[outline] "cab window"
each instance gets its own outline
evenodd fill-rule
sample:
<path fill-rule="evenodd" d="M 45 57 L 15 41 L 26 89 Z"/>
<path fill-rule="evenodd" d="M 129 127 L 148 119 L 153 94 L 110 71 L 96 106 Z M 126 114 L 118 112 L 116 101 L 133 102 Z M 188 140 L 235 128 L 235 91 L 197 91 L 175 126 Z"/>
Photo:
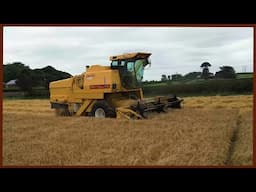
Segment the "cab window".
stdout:
<path fill-rule="evenodd" d="M 127 62 L 127 70 L 131 72 L 135 71 L 134 70 L 134 62 Z"/>
<path fill-rule="evenodd" d="M 111 66 L 118 66 L 118 61 L 112 61 Z"/>
<path fill-rule="evenodd" d="M 144 72 L 144 66 L 143 68 L 145 61 L 146 60 L 142 59 L 140 60 L 136 60 L 135 65 L 135 69 L 137 82 L 138 80 L 139 82 L 142 81 Z"/>
<path fill-rule="evenodd" d="M 125 66 L 125 61 L 121 61 L 120 64 L 121 66 Z"/>

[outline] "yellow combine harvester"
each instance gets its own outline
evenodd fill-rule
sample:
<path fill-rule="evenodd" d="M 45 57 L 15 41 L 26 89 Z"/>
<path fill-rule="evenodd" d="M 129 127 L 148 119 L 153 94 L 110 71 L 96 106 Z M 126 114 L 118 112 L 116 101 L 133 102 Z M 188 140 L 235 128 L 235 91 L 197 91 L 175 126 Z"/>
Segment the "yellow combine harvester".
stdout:
<path fill-rule="evenodd" d="M 107 66 L 94 65 L 86 67 L 86 71 L 80 75 L 72 77 L 67 79 L 56 81 L 50 83 L 50 96 L 51 108 L 55 108 L 58 115 L 67 116 L 74 115 L 78 116 L 82 115 L 86 116 L 103 117 L 115 117 L 120 118 L 120 117 L 141 119 L 146 117 L 146 112 L 151 111 L 166 111 L 168 107 L 180 108 L 183 100 L 178 98 L 175 96 L 162 96 L 148 99 L 144 99 L 141 84 L 143 77 L 144 68 L 149 64 L 149 57 L 151 53 L 139 53 L 131 53 L 110 57 L 111 65 Z"/>

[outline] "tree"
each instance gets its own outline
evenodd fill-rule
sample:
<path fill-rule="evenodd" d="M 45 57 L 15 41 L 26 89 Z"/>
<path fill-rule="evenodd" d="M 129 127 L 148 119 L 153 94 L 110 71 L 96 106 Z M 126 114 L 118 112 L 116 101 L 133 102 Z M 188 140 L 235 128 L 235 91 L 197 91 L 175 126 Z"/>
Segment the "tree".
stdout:
<path fill-rule="evenodd" d="M 172 76 L 172 80 L 178 80 L 182 79 L 182 75 L 180 74 L 173 74 Z"/>
<path fill-rule="evenodd" d="M 30 95 L 31 95 L 34 87 L 44 87 L 49 90 L 49 83 L 53 81 L 64 79 L 71 77 L 72 76 L 68 73 L 56 70 L 56 69 L 50 66 L 45 67 L 40 69 L 30 69 L 30 67 L 20 62 L 15 62 L 13 63 L 9 63 L 5 65 L 3 65 L 3 69 L 4 73 L 3 72 L 4 78 L 4 82 L 7 82 L 11 80 L 16 80 L 16 84 L 21 90 L 26 92 Z"/>
<path fill-rule="evenodd" d="M 45 75 L 46 74 L 42 71 L 40 70 L 42 69 L 33 69 L 35 70 L 31 70 L 32 76 L 32 78 L 36 86 L 44 87 L 45 85 L 46 80 Z"/>
<path fill-rule="evenodd" d="M 21 72 L 21 71 L 25 69 L 29 69 L 29 67 L 24 65 L 23 63 L 19 62 L 12 62 L 14 63 L 9 63 L 5 65 L 3 65 L 3 77 L 4 75 L 3 81 L 6 82 L 10 81 L 11 80 L 17 79 L 17 77 Z"/>
<path fill-rule="evenodd" d="M 236 73 L 233 67 L 231 66 L 222 66 L 221 68 L 220 66 L 220 71 L 216 72 L 215 77 L 218 78 L 236 78 Z"/>
<path fill-rule="evenodd" d="M 208 79 L 210 74 L 209 71 L 209 67 L 211 67 L 211 64 L 208 62 L 203 62 L 200 67 L 204 70 L 202 70 L 201 78 Z"/>
<path fill-rule="evenodd" d="M 184 75 L 184 79 L 196 79 L 201 76 L 202 73 L 200 72 L 192 72 L 188 73 Z"/>
<path fill-rule="evenodd" d="M 168 76 L 168 80 L 170 81 L 171 80 L 171 76 L 169 74 Z"/>
<path fill-rule="evenodd" d="M 23 69 L 17 77 L 17 79 L 16 83 L 18 87 L 20 87 L 21 90 L 26 91 L 30 93 L 32 92 L 32 86 L 34 85 L 31 71 L 32 70 L 24 68 L 26 69 Z"/>
<path fill-rule="evenodd" d="M 211 67 L 211 64 L 208 62 L 203 62 L 200 67 L 202 68 L 206 68 Z"/>
<path fill-rule="evenodd" d="M 51 66 L 46 66 L 48 67 L 45 67 L 41 69 L 40 70 L 44 73 L 43 78 L 44 87 L 47 89 L 49 89 L 49 83 L 53 81 L 69 78 L 72 76 L 68 73 L 56 70 L 56 69 Z"/>
<path fill-rule="evenodd" d="M 164 73 L 161 78 L 161 81 L 167 81 L 167 77 Z"/>

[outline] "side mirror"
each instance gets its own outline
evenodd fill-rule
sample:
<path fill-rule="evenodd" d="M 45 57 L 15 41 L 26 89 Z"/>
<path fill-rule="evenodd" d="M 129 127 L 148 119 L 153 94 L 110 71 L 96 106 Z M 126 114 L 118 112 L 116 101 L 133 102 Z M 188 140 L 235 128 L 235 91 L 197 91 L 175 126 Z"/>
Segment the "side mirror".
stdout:
<path fill-rule="evenodd" d="M 151 65 L 151 59 L 149 58 L 147 58 L 147 64 Z"/>
<path fill-rule="evenodd" d="M 151 65 L 151 61 L 150 58 L 145 59 L 145 62 L 143 62 L 143 65 L 144 67 L 148 65 Z"/>
<path fill-rule="evenodd" d="M 146 60 L 146 64 L 145 62 L 144 66 L 145 68 L 148 64 L 150 68 L 151 66 L 151 62 L 150 58 L 147 58 Z"/>

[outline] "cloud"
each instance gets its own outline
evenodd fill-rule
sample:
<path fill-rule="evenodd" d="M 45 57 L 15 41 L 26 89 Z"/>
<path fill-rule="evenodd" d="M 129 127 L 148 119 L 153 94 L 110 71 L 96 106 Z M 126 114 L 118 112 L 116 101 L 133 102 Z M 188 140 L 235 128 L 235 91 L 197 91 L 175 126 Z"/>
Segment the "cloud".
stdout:
<path fill-rule="evenodd" d="M 97 64 L 110 65 L 109 56 L 129 52 L 135 52 L 140 51 L 152 53 L 151 59 L 152 63 L 151 68 L 146 70 L 144 74 L 144 79 L 149 80 L 160 79 L 162 74 L 170 75 L 176 73 L 184 74 L 194 71 L 200 71 L 200 64 L 205 61 L 211 62 L 212 66 L 209 71 L 214 72 L 218 71 L 220 66 L 225 65 L 230 65 L 234 67 L 237 72 L 241 71 L 243 66 L 247 66 L 247 70 L 253 71 L 253 28 L 249 27 L 164 27 L 4 27 L 4 63 L 10 63 L 15 61 L 19 61 L 33 68 L 39 68 L 51 65 L 59 70 L 65 71 L 74 75 L 82 73 L 87 65 Z"/>

